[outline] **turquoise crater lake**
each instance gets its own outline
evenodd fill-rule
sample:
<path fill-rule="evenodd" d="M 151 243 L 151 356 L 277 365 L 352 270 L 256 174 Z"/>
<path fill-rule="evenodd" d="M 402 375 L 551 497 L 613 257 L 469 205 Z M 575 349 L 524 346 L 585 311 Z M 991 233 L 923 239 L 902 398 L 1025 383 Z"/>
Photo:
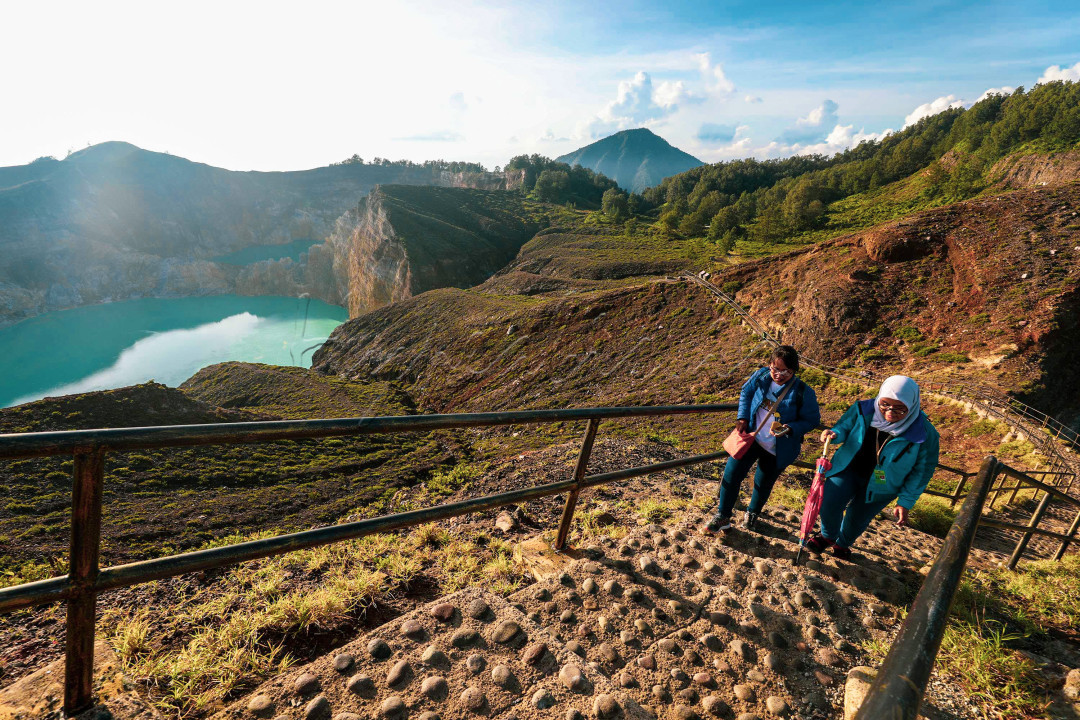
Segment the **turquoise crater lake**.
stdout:
<path fill-rule="evenodd" d="M 222 296 L 169 299 L 140 299 L 53 312 L 0 329 L 0 408 L 15 405 L 46 397 L 115 388 L 153 380 L 175 387 L 205 366 L 229 360 L 310 367 L 314 347 L 323 343 L 335 327 L 348 319 L 347 310 L 316 300 L 279 297 Z"/>

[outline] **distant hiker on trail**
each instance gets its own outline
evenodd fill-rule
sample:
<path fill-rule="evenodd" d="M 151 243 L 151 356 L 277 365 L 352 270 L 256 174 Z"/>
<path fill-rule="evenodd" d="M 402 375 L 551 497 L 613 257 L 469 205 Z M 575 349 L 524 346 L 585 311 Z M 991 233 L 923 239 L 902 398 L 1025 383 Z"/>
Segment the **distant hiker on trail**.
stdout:
<path fill-rule="evenodd" d="M 714 532 L 731 528 L 733 511 L 743 481 L 756 461 L 753 493 L 741 526 L 747 530 L 753 529 L 779 475 L 799 456 L 804 435 L 820 423 L 820 412 L 815 392 L 795 375 L 799 366 L 798 353 L 792 346 L 782 345 L 774 348 L 769 365 L 756 371 L 743 386 L 740 395 L 736 427 L 724 444 L 730 455 L 726 465 L 720 489 L 718 510 L 705 529 Z"/>
<path fill-rule="evenodd" d="M 828 437 L 841 446 L 835 455 L 825 483 L 820 514 L 821 531 L 805 544 L 812 552 L 819 553 L 831 546 L 836 556 L 845 559 L 850 558 L 852 545 L 878 513 L 895 499 L 898 503 L 894 511 L 898 526 L 906 524 L 909 512 L 927 485 L 937 465 L 939 450 L 939 434 L 921 409 L 919 385 L 912 379 L 900 374 L 885 379 L 875 400 L 861 400 L 851 406 L 832 429 L 823 431 L 820 437 L 823 443 Z"/>

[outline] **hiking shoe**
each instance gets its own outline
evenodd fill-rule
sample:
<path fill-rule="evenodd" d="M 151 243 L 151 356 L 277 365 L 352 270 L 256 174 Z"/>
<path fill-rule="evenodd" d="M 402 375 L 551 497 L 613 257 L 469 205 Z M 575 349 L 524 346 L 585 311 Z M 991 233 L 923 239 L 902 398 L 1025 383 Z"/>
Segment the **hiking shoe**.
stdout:
<path fill-rule="evenodd" d="M 806 542 L 805 547 L 812 552 L 816 554 L 821 554 L 824 550 L 833 545 L 833 543 L 820 534 L 816 534 Z"/>
<path fill-rule="evenodd" d="M 706 532 L 713 533 L 730 529 L 732 527 L 731 518 L 716 514 L 709 522 L 706 526 Z"/>
<path fill-rule="evenodd" d="M 754 530 L 758 520 L 758 513 L 747 511 L 741 524 L 740 527 L 746 530 Z"/>
<path fill-rule="evenodd" d="M 833 555 L 839 559 L 851 561 L 852 552 L 850 548 L 834 544 L 833 547 Z"/>

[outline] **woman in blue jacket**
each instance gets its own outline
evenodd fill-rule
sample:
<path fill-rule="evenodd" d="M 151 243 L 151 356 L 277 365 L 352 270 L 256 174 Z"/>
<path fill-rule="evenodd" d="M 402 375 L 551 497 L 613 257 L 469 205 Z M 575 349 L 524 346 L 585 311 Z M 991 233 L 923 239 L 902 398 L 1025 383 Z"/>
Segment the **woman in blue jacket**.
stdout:
<path fill-rule="evenodd" d="M 877 514 L 895 499 L 898 503 L 894 511 L 898 525 L 905 525 L 911 509 L 927 485 L 937 466 L 940 436 L 920 407 L 920 392 L 917 383 L 909 377 L 896 374 L 883 383 L 875 400 L 863 400 L 852 405 L 833 428 L 822 432 L 822 442 L 829 438 L 842 445 L 835 455 L 825 484 L 820 516 L 821 532 L 806 543 L 809 550 L 819 553 L 831 546 L 836 556 L 847 559 L 851 554 L 850 548 Z"/>
<path fill-rule="evenodd" d="M 792 346 L 782 345 L 774 349 L 768 366 L 755 371 L 741 389 L 736 427 L 744 432 L 750 432 L 762 425 L 754 443 L 741 459 L 728 458 L 720 490 L 718 512 L 708 523 L 706 531 L 715 532 L 730 529 L 732 515 L 742 482 L 756 461 L 757 468 L 754 478 L 754 489 L 741 527 L 753 529 L 779 475 L 799 456 L 804 435 L 820 423 L 820 411 L 814 390 L 794 376 L 799 366 L 798 353 Z M 779 412 L 780 425 L 775 429 L 769 415 Z"/>

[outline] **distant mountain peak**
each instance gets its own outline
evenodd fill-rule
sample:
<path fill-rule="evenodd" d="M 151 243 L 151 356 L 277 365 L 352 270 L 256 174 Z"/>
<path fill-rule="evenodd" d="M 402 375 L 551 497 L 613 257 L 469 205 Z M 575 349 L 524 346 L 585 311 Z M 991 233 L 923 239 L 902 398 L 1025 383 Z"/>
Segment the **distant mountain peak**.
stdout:
<path fill-rule="evenodd" d="M 612 178 L 624 189 L 639 192 L 658 184 L 665 178 L 705 164 L 700 160 L 675 147 L 647 128 L 636 128 L 618 132 L 556 159 L 560 162 L 582 166 Z"/>

